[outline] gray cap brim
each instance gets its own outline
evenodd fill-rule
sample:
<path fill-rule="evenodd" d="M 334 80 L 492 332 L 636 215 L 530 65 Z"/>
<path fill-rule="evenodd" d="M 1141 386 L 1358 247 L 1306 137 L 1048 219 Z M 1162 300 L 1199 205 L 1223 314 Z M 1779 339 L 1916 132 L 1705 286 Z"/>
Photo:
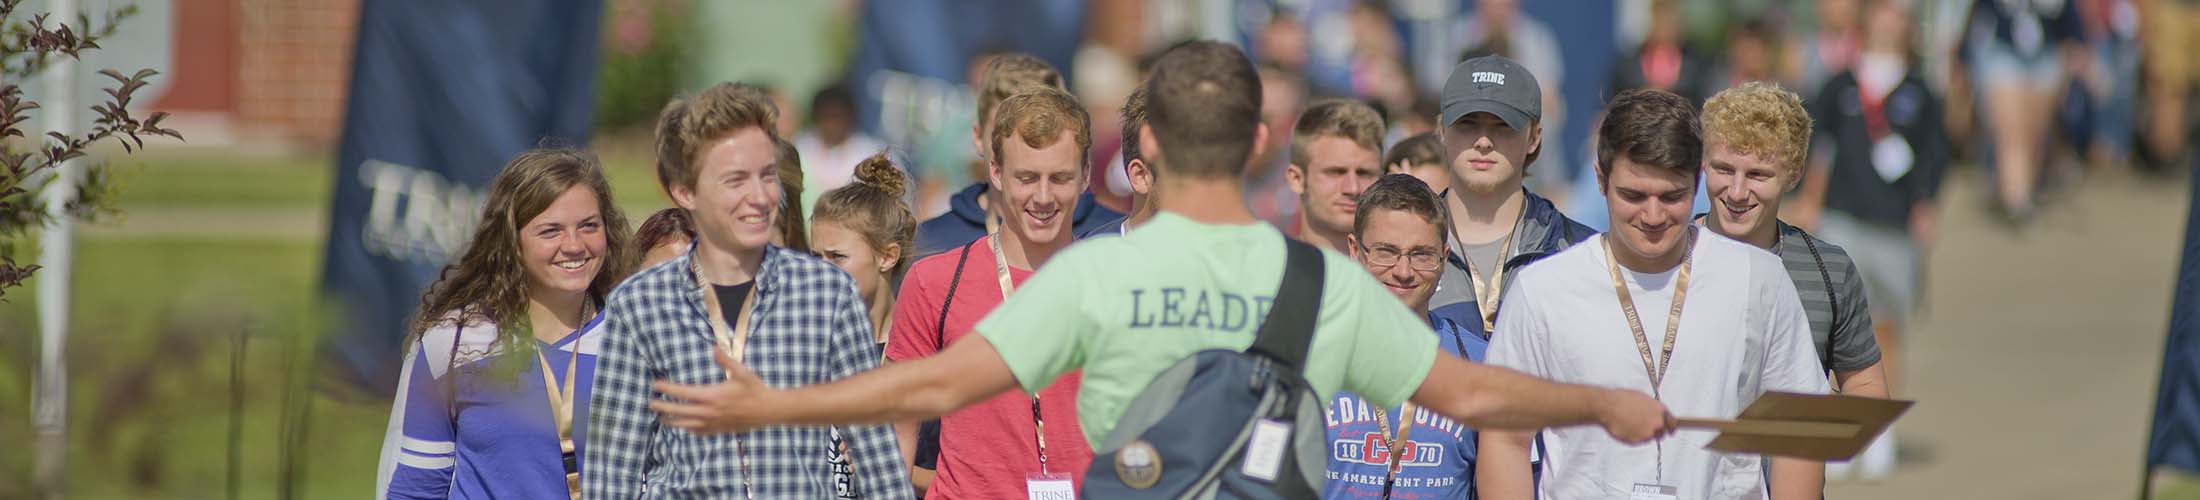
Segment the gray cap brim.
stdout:
<path fill-rule="evenodd" d="M 1480 112 L 1489 113 L 1497 117 L 1514 130 L 1526 131 L 1534 121 L 1527 112 L 1512 105 L 1494 99 L 1476 98 L 1447 103 L 1441 110 L 1441 127 L 1450 127 L 1469 114 Z"/>

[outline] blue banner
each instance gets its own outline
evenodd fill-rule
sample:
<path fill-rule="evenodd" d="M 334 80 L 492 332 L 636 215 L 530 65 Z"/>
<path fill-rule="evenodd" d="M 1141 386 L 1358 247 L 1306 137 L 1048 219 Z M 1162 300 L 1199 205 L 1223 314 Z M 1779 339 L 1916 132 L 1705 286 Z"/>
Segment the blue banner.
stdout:
<path fill-rule="evenodd" d="M 1068 77 L 1070 63 L 1083 37 L 1086 5 L 1083 0 L 900 0 L 864 2 L 860 18 L 858 50 L 848 72 L 848 85 L 858 93 L 859 109 L 871 111 L 860 118 L 863 128 L 886 142 L 918 149 L 935 142 L 960 143 L 967 149 L 968 117 L 974 107 L 967 86 L 972 56 L 988 50 L 1028 53 L 1048 62 Z M 941 124 L 959 122 L 961 131 Z"/>
<path fill-rule="evenodd" d="M 2190 201 L 2166 344 L 2153 421 L 2147 448 L 2146 465 L 2149 470 L 2158 465 L 2169 465 L 2187 472 L 2200 473 L 2200 216 L 2200 196 L 2193 196 Z M 2193 194 L 2200 194 L 2200 175 L 2191 176 Z"/>
<path fill-rule="evenodd" d="M 582 147 L 590 133 L 602 6 L 600 0 L 389 0 L 362 2 L 352 77 L 340 147 L 323 277 L 323 291 L 344 310 L 322 347 L 325 371 L 353 388 L 388 396 L 396 382 L 406 324 L 420 303 L 422 294 L 448 260 L 463 251 L 478 216 L 488 183 L 509 158 L 544 143 Z"/>

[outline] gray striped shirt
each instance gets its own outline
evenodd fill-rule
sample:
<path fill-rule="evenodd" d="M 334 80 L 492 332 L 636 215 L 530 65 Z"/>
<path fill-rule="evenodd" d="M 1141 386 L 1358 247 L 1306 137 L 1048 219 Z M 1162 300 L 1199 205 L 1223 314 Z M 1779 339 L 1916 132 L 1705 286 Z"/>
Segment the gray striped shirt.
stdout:
<path fill-rule="evenodd" d="M 1825 368 L 1838 373 L 1861 370 L 1880 362 L 1881 354 L 1876 340 L 1862 280 L 1853 261 L 1842 248 L 1780 221 L 1778 227 L 1779 235 L 1773 250 L 1781 259 L 1797 290 L 1806 311 L 1816 350 Z"/>

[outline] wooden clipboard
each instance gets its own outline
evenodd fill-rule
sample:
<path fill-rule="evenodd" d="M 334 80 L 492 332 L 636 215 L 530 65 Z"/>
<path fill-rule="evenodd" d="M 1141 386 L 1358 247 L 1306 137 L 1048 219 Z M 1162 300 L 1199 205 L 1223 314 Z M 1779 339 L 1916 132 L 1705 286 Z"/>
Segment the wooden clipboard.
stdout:
<path fill-rule="evenodd" d="M 1722 433 L 1706 447 L 1714 450 L 1802 458 L 1819 461 L 1833 461 L 1851 459 L 1910 408 L 1915 402 L 1836 395 L 1811 395 L 1777 392 L 1767 392 L 1732 420 L 1687 418 L 1677 420 L 1681 428 L 1714 429 Z"/>

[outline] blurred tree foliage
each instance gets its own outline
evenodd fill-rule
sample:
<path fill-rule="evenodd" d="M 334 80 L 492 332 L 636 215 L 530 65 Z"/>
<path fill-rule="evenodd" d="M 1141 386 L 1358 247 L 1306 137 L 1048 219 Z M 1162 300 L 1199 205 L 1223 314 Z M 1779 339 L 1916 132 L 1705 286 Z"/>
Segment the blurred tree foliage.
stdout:
<path fill-rule="evenodd" d="M 666 0 L 615 0 L 607 17 L 603 56 L 600 62 L 594 120 L 598 129 L 627 129 L 637 127 L 646 130 L 667 102 L 679 92 L 680 68 L 686 56 L 687 28 L 693 23 L 685 22 L 683 15 L 689 8 L 684 1 Z"/>
<path fill-rule="evenodd" d="M 0 0 L 0 63 L 0 298 L 38 270 L 38 266 L 16 263 L 17 244 L 33 229 L 44 225 L 53 215 L 40 194 L 54 178 L 44 173 L 55 170 L 63 162 L 87 157 L 91 148 L 105 142 L 119 144 L 127 155 L 143 148 L 146 138 L 168 137 L 181 140 L 181 133 L 160 126 L 167 114 L 159 111 L 139 118 L 130 112 L 131 99 L 159 73 L 148 68 L 127 73 L 105 68 L 96 73 L 112 83 L 89 109 L 95 118 L 91 130 L 70 134 L 51 132 L 41 135 L 25 128 L 33 112 L 45 107 L 25 94 L 19 84 L 41 74 L 61 58 L 79 59 L 86 52 L 100 49 L 98 41 L 113 34 L 122 21 L 138 12 L 133 4 L 106 12 L 102 23 L 94 24 L 90 16 L 77 13 L 75 25 L 48 21 L 52 13 L 38 14 L 9 23 L 23 0 Z M 63 216 L 88 219 L 113 212 L 116 192 L 109 166 L 94 159 L 89 159 L 72 200 L 64 207 Z"/>

